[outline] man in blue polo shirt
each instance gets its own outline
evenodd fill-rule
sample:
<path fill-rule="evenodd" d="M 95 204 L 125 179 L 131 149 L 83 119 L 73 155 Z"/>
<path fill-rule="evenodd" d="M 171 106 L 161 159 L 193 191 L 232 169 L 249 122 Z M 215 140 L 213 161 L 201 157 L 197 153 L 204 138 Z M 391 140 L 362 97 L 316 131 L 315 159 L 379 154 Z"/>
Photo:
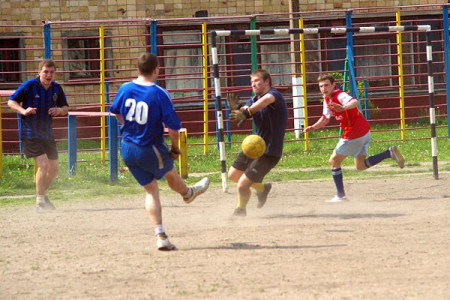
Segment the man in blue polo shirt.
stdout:
<path fill-rule="evenodd" d="M 23 151 L 27 158 L 34 158 L 37 168 L 35 176 L 36 186 L 36 211 L 41 212 L 55 209 L 54 205 L 50 202 L 47 195 L 47 191 L 52 182 L 56 178 L 58 171 L 58 154 L 55 140 L 53 135 L 52 122 L 53 117 L 66 116 L 69 109 L 65 94 L 62 88 L 54 79 L 56 70 L 56 66 L 53 60 L 48 59 L 41 62 L 39 66 L 39 72 L 37 77 L 24 82 L 10 97 L 8 104 L 9 107 L 21 115 L 22 126 L 22 130 L 21 134 L 23 146 Z"/>

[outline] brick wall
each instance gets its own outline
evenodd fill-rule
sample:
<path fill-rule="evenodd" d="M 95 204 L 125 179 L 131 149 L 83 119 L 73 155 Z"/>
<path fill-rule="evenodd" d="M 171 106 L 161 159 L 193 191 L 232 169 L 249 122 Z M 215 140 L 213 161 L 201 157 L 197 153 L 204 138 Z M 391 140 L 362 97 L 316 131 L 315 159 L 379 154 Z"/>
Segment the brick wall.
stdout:
<path fill-rule="evenodd" d="M 68 21 L 73 20 L 99 20 L 123 18 L 180 18 L 193 17 L 197 11 L 206 10 L 209 17 L 233 15 L 246 15 L 266 13 L 289 13 L 289 0 L 157 0 L 86 0 L 34 1 L 10 0 L 0 2 L 1 21 L 12 21 L 19 24 L 30 24 L 30 21 L 37 25 L 42 20 Z M 371 7 L 381 7 L 435 4 L 443 4 L 438 0 L 380 0 L 376 1 L 364 0 L 336 0 L 332 1 L 326 0 L 299 0 L 300 11 L 309 11 L 343 9 L 353 9 Z"/>

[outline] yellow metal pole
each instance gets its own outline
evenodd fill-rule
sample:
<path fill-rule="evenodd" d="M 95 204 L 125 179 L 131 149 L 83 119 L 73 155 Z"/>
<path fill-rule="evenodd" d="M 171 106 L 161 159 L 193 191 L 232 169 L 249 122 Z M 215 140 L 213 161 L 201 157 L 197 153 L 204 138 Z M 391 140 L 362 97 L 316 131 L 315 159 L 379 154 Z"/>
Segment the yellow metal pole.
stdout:
<path fill-rule="evenodd" d="M 306 68 L 305 47 L 304 34 L 302 33 L 301 32 L 299 41 L 300 45 L 300 66 L 301 76 L 303 103 L 303 105 L 304 128 L 308 127 L 308 117 L 307 100 L 306 77 Z M 309 151 L 309 135 L 308 133 L 304 133 L 304 137 L 305 139 L 304 143 L 305 151 Z M 304 24 L 303 23 L 303 18 L 300 18 L 298 22 L 299 22 L 299 28 L 303 28 Z"/>
<path fill-rule="evenodd" d="M 188 176 L 188 166 L 187 162 L 188 162 L 187 141 L 187 129 L 183 128 L 180 130 L 179 141 L 179 148 L 181 153 L 179 157 L 179 169 L 180 175 L 181 177 L 186 179 Z"/>
<path fill-rule="evenodd" d="M 202 63 L 203 69 L 202 67 L 203 77 L 203 90 L 204 112 L 204 154 L 206 154 L 208 149 L 208 131 L 209 129 L 208 124 L 209 120 L 208 109 L 209 109 L 208 102 L 208 88 L 209 90 L 208 81 L 208 55 L 207 34 L 208 36 L 207 29 L 207 25 L 205 21 L 202 25 Z"/>
<path fill-rule="evenodd" d="M 403 72 L 402 49 L 402 39 L 401 32 L 397 31 L 396 39 L 397 41 L 398 64 L 399 87 L 399 91 L 400 103 L 399 102 L 400 110 L 400 116 L 401 140 L 405 142 L 405 138 L 406 128 L 405 123 L 404 90 L 404 79 Z M 396 11 L 396 25 L 401 27 L 401 22 L 400 11 Z"/>
<path fill-rule="evenodd" d="M 104 27 L 100 25 L 99 30 L 100 63 L 100 112 L 106 112 L 105 101 L 106 103 L 105 82 L 105 75 L 104 52 Z M 101 128 L 101 160 L 104 165 L 106 161 L 106 120 L 105 116 L 100 116 Z"/>

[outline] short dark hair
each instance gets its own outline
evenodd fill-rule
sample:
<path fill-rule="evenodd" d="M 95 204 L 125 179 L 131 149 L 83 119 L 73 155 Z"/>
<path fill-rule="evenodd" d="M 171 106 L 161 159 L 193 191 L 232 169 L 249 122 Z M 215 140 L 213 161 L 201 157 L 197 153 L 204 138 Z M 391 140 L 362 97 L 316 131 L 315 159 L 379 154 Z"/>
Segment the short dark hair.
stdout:
<path fill-rule="evenodd" d="M 156 55 L 149 53 L 146 52 L 139 55 L 137 61 L 137 67 L 139 71 L 140 74 L 145 75 L 151 75 L 155 70 L 158 66 L 158 60 Z"/>
<path fill-rule="evenodd" d="M 56 70 L 56 63 L 51 59 L 44 59 L 46 60 L 42 60 L 39 65 L 39 70 L 42 70 L 44 66 L 45 67 L 54 67 Z"/>
<path fill-rule="evenodd" d="M 333 75 L 329 74 L 322 74 L 318 76 L 317 81 L 317 82 L 321 82 L 327 80 L 329 80 L 332 85 L 335 81 L 335 77 L 334 79 Z"/>
<path fill-rule="evenodd" d="M 269 84 L 271 88 L 272 87 L 272 83 L 271 76 L 269 72 L 263 69 L 257 69 L 251 73 L 251 76 L 256 76 L 261 77 L 264 81 L 269 80 Z"/>

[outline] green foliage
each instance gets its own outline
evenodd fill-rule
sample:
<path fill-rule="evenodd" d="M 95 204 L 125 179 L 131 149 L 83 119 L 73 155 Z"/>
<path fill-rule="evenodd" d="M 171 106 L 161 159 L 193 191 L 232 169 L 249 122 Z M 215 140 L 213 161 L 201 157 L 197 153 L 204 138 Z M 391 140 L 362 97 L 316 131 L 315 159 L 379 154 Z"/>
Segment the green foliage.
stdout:
<path fill-rule="evenodd" d="M 121 172 L 117 183 L 112 186 L 109 182 L 109 170 L 106 152 L 106 162 L 102 163 L 100 151 L 77 152 L 78 163 L 75 176 L 68 177 L 68 158 L 67 153 L 60 153 L 59 175 L 51 187 L 49 192 L 52 199 L 60 202 L 76 200 L 98 201 L 108 199 L 118 199 L 135 195 L 143 195 L 143 189 L 135 181 L 129 172 Z M 328 160 L 338 140 L 339 128 L 331 128 L 310 132 L 308 144 L 304 139 L 296 139 L 293 132 L 287 133 L 283 156 L 276 168 L 265 178 L 270 181 L 279 181 L 321 179 L 328 180 L 330 175 Z M 400 132 L 397 126 L 377 126 L 372 128 L 372 141 L 369 151 L 369 156 L 385 150 L 392 145 L 397 145 L 406 159 L 406 167 L 403 171 L 396 167 L 393 161 L 387 160 L 374 168 L 369 172 L 359 172 L 354 170 L 353 162 L 351 158 L 346 159 L 343 166 L 346 170 L 346 178 L 382 175 L 384 176 L 407 172 L 431 172 L 430 129 L 408 125 L 406 133 L 406 141 L 400 142 Z M 34 200 L 35 188 L 33 179 L 34 173 L 34 165 L 33 160 L 16 155 L 3 156 L 3 177 L 0 181 L 0 205 L 32 204 Z M 219 158 L 219 150 L 215 142 L 215 136 L 211 136 L 205 155 L 202 138 L 189 137 L 188 160 L 189 177 L 187 183 L 192 184 L 207 174 L 210 178 L 213 186 L 219 187 L 221 183 L 221 164 Z M 439 171 L 450 171 L 450 143 L 447 137 L 447 126 L 437 127 Z M 227 168 L 231 165 L 240 149 L 240 144 L 245 135 L 233 134 L 231 143 L 226 143 L 226 162 Z M 164 180 L 159 182 L 162 192 L 171 192 Z M 123 162 L 119 159 L 119 168 L 125 168 Z M 97 148 L 98 144 L 92 143 L 90 147 Z"/>

